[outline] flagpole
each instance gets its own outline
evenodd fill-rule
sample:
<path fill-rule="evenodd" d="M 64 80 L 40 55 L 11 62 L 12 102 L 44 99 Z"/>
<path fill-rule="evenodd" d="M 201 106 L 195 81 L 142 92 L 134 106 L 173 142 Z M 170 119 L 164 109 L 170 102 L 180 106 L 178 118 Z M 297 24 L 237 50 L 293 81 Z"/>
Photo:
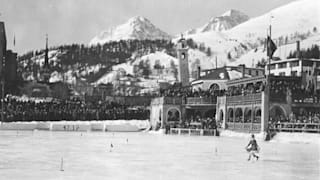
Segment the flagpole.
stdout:
<path fill-rule="evenodd" d="M 268 54 L 269 63 L 269 67 L 268 72 L 269 70 L 268 74 L 270 77 L 271 73 L 271 58 Z M 269 48 L 268 46 L 269 46 L 269 39 L 270 37 L 271 40 L 271 23 L 269 26 L 269 36 L 268 40 L 267 38 L 267 48 Z M 269 49 L 269 50 L 267 49 L 267 52 L 271 50 Z"/>

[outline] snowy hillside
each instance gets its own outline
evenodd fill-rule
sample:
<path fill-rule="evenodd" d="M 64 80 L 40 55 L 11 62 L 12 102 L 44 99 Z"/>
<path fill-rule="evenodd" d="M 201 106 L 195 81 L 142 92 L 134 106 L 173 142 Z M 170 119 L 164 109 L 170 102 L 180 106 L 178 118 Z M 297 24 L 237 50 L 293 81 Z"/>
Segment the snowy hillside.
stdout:
<path fill-rule="evenodd" d="M 205 47 L 210 47 L 212 52 L 212 56 L 217 57 L 219 66 L 226 64 L 229 65 L 245 63 L 247 65 L 251 66 L 255 64 L 265 56 L 265 52 L 263 52 L 263 47 L 258 48 L 262 43 L 266 35 L 270 22 L 270 17 L 272 14 L 272 38 L 282 38 L 282 41 L 289 44 L 299 39 L 299 34 L 305 34 L 306 38 L 317 33 L 320 28 L 320 0 L 298 0 L 270 11 L 270 12 L 258 17 L 250 19 L 228 30 L 219 32 L 215 31 L 204 32 L 200 32 L 200 28 L 196 30 L 189 30 L 189 35 L 186 35 L 186 39 L 191 38 L 199 44 L 204 43 Z M 287 56 L 281 48 L 275 53 L 282 53 L 278 56 Z M 223 15 L 228 15 L 232 14 L 231 10 Z M 303 42 L 306 44 L 311 43 L 308 41 Z M 257 41 L 259 37 L 261 41 Z M 308 45 L 311 47 L 312 43 Z"/>
<path fill-rule="evenodd" d="M 103 44 L 110 41 L 115 41 L 133 39 L 143 40 L 144 39 L 148 39 L 152 40 L 157 39 L 168 39 L 172 38 L 166 33 L 158 28 L 154 25 L 147 19 L 143 17 L 139 16 L 138 16 L 131 18 L 125 23 L 116 27 L 114 27 L 102 32 L 91 40 L 89 44 L 92 45 L 99 44 Z"/>
<path fill-rule="evenodd" d="M 245 40 L 252 39 L 254 40 L 258 37 L 266 37 L 267 30 L 271 20 L 272 28 L 272 34 L 273 38 L 275 38 L 283 35 L 284 36 L 292 34 L 296 32 L 303 32 L 312 31 L 314 27 L 320 29 L 320 0 L 298 0 L 288 4 L 275 9 L 265 14 L 255 18 L 250 19 L 250 20 L 239 25 L 231 29 L 226 32 L 229 36 L 235 39 L 241 40 Z"/>
<path fill-rule="evenodd" d="M 193 34 L 206 32 L 213 31 L 218 31 L 218 32 L 227 30 L 232 28 L 248 20 L 249 20 L 249 16 L 248 16 L 241 12 L 236 10 L 231 9 L 220 16 L 211 18 L 208 23 L 201 27 L 197 29 L 193 29 L 186 31 L 185 35 L 186 34 Z"/>
<path fill-rule="evenodd" d="M 150 78 L 164 79 L 171 80 L 175 80 L 173 70 L 175 68 L 177 68 L 178 63 L 178 59 L 175 58 L 169 55 L 164 52 L 161 52 L 157 51 L 157 52 L 149 54 L 133 60 L 129 62 L 120 64 L 112 67 L 113 71 L 107 73 L 97 80 L 94 84 L 109 83 L 111 83 L 117 79 L 127 74 L 133 75 L 137 75 L 138 74 L 137 70 L 138 71 L 142 69 L 138 66 L 144 65 L 142 66 L 147 66 L 150 71 Z M 154 67 L 158 66 L 158 69 Z"/>
<path fill-rule="evenodd" d="M 249 67 L 251 67 L 263 59 L 267 60 L 266 49 L 262 46 L 260 47 L 252 50 L 247 53 L 239 58 L 235 62 L 231 63 L 231 65 L 235 65 L 244 64 Z M 281 59 L 285 59 L 289 56 L 290 52 L 294 52 L 296 49 L 296 43 L 291 43 L 282 46 L 278 46 L 278 47 L 273 56 L 273 57 L 277 57 Z M 305 50 L 312 47 L 313 45 L 317 45 L 320 46 L 320 34 L 317 34 L 304 40 L 300 42 L 300 48 L 301 50 Z"/>
<path fill-rule="evenodd" d="M 113 71 L 107 73 L 97 80 L 94 84 L 111 83 L 122 76 L 129 74 L 135 76 L 137 75 L 137 69 L 139 72 L 139 66 L 148 64 L 147 65 L 150 69 L 151 73 L 149 79 L 156 79 L 165 82 L 169 82 L 176 81 L 174 73 L 174 69 L 178 70 L 179 60 L 169 55 L 164 52 L 157 52 L 146 55 L 126 63 L 118 64 L 120 65 L 113 66 Z M 189 63 L 189 68 L 190 78 L 193 79 L 192 76 L 197 71 L 199 66 L 200 66 L 202 70 L 207 69 L 211 69 L 216 67 L 215 57 L 209 57 L 204 53 L 198 50 L 189 49 L 188 53 Z M 223 65 L 218 62 L 218 67 Z M 147 83 L 157 83 L 155 82 L 151 82 L 152 80 Z M 159 68 L 155 68 L 157 65 Z M 147 81 L 146 79 L 142 81 Z"/>
<path fill-rule="evenodd" d="M 211 31 L 209 32 L 199 33 L 186 36 L 187 40 L 189 38 L 193 39 L 196 43 L 201 44 L 203 43 L 206 47 L 210 47 L 212 54 L 212 58 L 217 58 L 218 66 L 220 67 L 231 62 L 232 62 L 243 54 L 247 52 L 250 48 L 248 44 L 244 44 L 234 39 L 229 38 L 229 37 L 222 32 Z M 175 42 L 179 39 L 174 39 Z M 228 59 L 228 55 L 229 53 L 230 57 Z M 200 56 L 199 58 L 202 60 Z M 214 62 L 215 64 L 215 59 Z"/>

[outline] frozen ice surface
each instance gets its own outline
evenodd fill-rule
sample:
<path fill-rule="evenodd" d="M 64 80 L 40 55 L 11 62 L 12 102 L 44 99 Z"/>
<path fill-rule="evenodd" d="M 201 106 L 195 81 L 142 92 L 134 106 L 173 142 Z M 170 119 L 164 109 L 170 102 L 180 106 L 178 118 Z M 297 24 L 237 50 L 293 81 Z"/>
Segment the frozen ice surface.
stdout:
<path fill-rule="evenodd" d="M 33 131 L 0 131 L 0 179 L 21 179 L 25 180 L 50 179 L 61 179 L 65 180 L 74 179 L 128 179 L 138 180 L 145 179 L 164 180 L 168 179 L 177 180 L 199 179 L 248 180 L 272 179 L 270 180 L 297 179 L 319 180 L 320 175 L 319 144 L 307 143 L 258 142 L 261 148 L 261 158 L 257 161 L 247 161 L 248 155 L 244 148 L 248 142 L 247 138 L 225 137 L 183 136 L 165 135 L 146 133 L 71 132 Z M 63 171 L 60 171 L 61 165 L 61 158 L 63 158 Z M 111 149 L 111 142 L 114 147 Z"/>

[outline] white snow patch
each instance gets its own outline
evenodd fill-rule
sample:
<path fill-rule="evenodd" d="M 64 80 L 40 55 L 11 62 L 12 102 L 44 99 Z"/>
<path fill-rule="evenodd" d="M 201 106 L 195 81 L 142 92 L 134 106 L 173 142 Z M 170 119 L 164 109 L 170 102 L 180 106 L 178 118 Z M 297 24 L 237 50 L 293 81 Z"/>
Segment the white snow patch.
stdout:
<path fill-rule="evenodd" d="M 293 133 L 279 132 L 281 133 L 277 133 L 273 139 L 272 138 L 271 142 L 278 142 L 295 143 L 315 143 L 320 144 L 320 134 L 306 133 Z"/>
<path fill-rule="evenodd" d="M 272 25 L 272 37 L 278 37 L 282 35 L 288 35 L 292 34 L 296 32 L 304 32 L 311 31 L 315 27 L 320 28 L 320 0 L 298 0 L 275 9 L 265 14 L 255 18 L 250 19 L 250 20 L 239 25 L 225 32 L 230 36 L 238 39 L 247 40 L 252 38 L 254 39 L 258 37 L 266 37 L 266 31 L 269 26 L 271 21 Z M 271 15 L 273 17 L 271 20 Z"/>

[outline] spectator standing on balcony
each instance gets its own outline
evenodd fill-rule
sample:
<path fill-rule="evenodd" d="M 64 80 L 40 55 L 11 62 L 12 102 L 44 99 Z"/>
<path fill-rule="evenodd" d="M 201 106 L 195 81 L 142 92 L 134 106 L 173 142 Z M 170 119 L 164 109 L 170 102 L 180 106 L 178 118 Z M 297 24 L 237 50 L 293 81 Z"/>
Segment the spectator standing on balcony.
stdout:
<path fill-rule="evenodd" d="M 258 151 L 259 153 L 259 147 L 256 140 L 255 141 L 255 137 L 253 133 L 251 136 L 251 139 L 246 147 L 246 149 L 249 153 L 248 161 L 250 161 L 252 155 L 257 161 L 259 158 Z"/>

